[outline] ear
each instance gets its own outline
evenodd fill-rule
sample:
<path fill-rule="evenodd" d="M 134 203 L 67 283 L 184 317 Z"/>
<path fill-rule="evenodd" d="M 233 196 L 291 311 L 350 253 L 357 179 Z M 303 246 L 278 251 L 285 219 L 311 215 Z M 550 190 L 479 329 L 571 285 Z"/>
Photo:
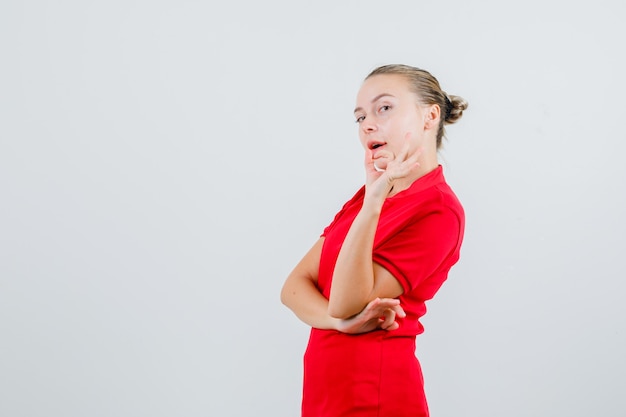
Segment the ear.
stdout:
<path fill-rule="evenodd" d="M 429 129 L 438 128 L 441 115 L 441 111 L 439 105 L 435 104 L 425 108 L 424 119 L 425 129 Z"/>

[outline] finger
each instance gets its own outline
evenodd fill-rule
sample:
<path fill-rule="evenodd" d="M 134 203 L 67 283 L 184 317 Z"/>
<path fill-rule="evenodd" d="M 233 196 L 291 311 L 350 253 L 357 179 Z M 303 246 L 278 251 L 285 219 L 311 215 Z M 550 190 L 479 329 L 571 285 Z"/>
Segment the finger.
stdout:
<path fill-rule="evenodd" d="M 366 314 L 376 310 L 382 301 L 380 298 L 375 298 L 375 299 L 369 302 L 363 310 L 363 314 L 364 312 Z"/>
<path fill-rule="evenodd" d="M 384 314 L 384 319 L 380 326 L 381 328 L 386 329 L 392 325 L 395 321 L 396 315 L 395 311 L 391 309 L 387 309 Z"/>
<path fill-rule="evenodd" d="M 378 298 L 378 307 L 386 309 L 388 308 L 392 308 L 400 305 L 400 301 L 399 299 L 391 298 Z"/>
<path fill-rule="evenodd" d="M 394 153 L 389 150 L 384 149 L 382 150 L 377 151 L 375 160 L 376 159 L 378 159 L 385 158 L 391 160 L 395 159 L 394 158 Z"/>
<path fill-rule="evenodd" d="M 423 152 L 423 148 L 422 147 L 418 147 L 414 152 L 406 157 L 402 162 L 400 166 L 405 169 L 411 169 L 415 166 L 419 166 L 418 160 Z"/>
<path fill-rule="evenodd" d="M 412 155 L 408 158 L 407 158 L 406 162 L 408 166 L 411 166 L 415 164 L 419 165 L 418 161 L 423 152 L 423 148 L 422 147 L 418 147 Z"/>
<path fill-rule="evenodd" d="M 404 318 L 406 317 L 406 313 L 400 304 L 397 305 L 393 307 L 392 308 L 395 313 L 397 317 Z"/>
<path fill-rule="evenodd" d="M 393 306 L 400 304 L 400 300 L 396 298 L 384 297 L 383 298 L 379 297 L 378 296 L 378 300 L 381 304 L 390 305 L 395 305 Z"/>
<path fill-rule="evenodd" d="M 410 142 L 406 141 L 404 145 L 402 147 L 400 151 L 393 159 L 393 161 L 397 166 L 401 166 L 404 161 L 406 160 L 409 153 L 410 147 Z"/>
<path fill-rule="evenodd" d="M 397 157 L 398 162 L 403 162 L 406 160 L 410 150 L 411 144 L 411 132 L 407 132 L 405 135 L 404 140 L 404 144 L 400 152 Z"/>
<path fill-rule="evenodd" d="M 373 161 L 376 165 L 377 166 L 383 169 L 383 170 L 387 168 L 390 162 L 394 160 L 394 156 L 392 152 L 386 150 L 382 150 L 375 153 L 377 154 L 371 153 Z"/>
<path fill-rule="evenodd" d="M 377 305 L 378 308 L 390 309 L 394 311 L 397 317 L 403 318 L 407 316 L 401 304 L 399 299 L 383 298 L 379 299 L 379 303 Z"/>
<path fill-rule="evenodd" d="M 389 177 L 392 177 L 396 179 L 405 177 L 411 173 L 415 169 L 420 166 L 418 160 L 421 154 L 421 150 L 415 152 L 396 166 L 393 170 L 394 171 L 389 173 Z"/>
<path fill-rule="evenodd" d="M 367 149 L 365 156 L 365 165 L 366 171 L 369 175 L 374 173 L 379 174 L 375 178 L 379 176 L 386 170 L 387 166 L 389 160 L 391 155 L 387 152 L 382 151 L 377 154 L 375 159 L 372 150 Z"/>
<path fill-rule="evenodd" d="M 394 321 L 389 327 L 382 329 L 388 331 L 392 331 L 397 329 L 399 328 L 399 324 L 398 323 Z"/>
<path fill-rule="evenodd" d="M 388 308 L 399 305 L 400 304 L 400 300 L 396 298 L 379 298 L 379 306 L 386 308 Z"/>
<path fill-rule="evenodd" d="M 408 155 L 410 150 L 411 144 L 411 132 L 407 132 L 404 139 L 405 141 L 403 148 L 404 158 L 401 160 L 405 160 L 407 155 Z"/>
<path fill-rule="evenodd" d="M 394 320 L 389 323 L 389 325 L 388 326 L 386 322 L 385 324 L 380 326 L 381 329 L 387 331 L 392 331 L 398 329 L 400 326 L 398 322 Z"/>
<path fill-rule="evenodd" d="M 372 152 L 370 149 L 365 149 L 364 164 L 367 172 L 375 170 L 374 163 L 374 161 L 372 157 Z"/>

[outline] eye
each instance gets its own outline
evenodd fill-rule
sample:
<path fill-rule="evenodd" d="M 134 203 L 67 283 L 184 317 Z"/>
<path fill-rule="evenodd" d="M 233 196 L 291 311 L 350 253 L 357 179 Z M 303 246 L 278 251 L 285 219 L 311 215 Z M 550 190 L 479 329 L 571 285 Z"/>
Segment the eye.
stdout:
<path fill-rule="evenodd" d="M 355 122 L 357 123 L 361 123 L 365 118 L 365 116 L 359 116 L 357 117 Z"/>
<path fill-rule="evenodd" d="M 389 105 L 384 105 L 379 108 L 379 112 L 383 112 L 387 111 L 391 109 L 391 106 Z"/>

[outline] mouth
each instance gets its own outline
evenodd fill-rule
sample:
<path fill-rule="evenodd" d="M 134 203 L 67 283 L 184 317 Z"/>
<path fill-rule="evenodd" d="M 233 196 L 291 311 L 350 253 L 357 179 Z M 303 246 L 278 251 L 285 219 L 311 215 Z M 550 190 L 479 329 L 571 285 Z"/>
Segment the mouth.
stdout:
<path fill-rule="evenodd" d="M 385 145 L 386 144 L 385 142 L 375 141 L 372 141 L 368 142 L 368 147 L 370 150 L 374 150 L 379 148 Z"/>

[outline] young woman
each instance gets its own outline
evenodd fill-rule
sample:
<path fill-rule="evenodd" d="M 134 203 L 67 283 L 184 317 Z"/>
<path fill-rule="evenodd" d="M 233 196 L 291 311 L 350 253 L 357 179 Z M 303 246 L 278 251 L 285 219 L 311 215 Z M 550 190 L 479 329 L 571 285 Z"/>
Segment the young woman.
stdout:
<path fill-rule="evenodd" d="M 303 417 L 379 417 L 428 416 L 421 369 L 415 354 L 415 337 L 424 331 L 418 319 L 426 313 L 425 301 L 431 299 L 446 279 L 450 268 L 458 261 L 464 230 L 464 213 L 460 202 L 445 181 L 437 153 L 445 133 L 444 125 L 456 122 L 467 107 L 467 102 L 458 96 L 447 95 L 429 72 L 406 65 L 386 65 L 376 69 L 367 76 L 358 93 L 354 115 L 359 128 L 359 137 L 365 152 L 365 185 L 348 201 L 324 230 L 320 238 L 290 273 L 282 288 L 281 299 L 300 319 L 312 327 L 309 342 L 304 356 Z"/>

